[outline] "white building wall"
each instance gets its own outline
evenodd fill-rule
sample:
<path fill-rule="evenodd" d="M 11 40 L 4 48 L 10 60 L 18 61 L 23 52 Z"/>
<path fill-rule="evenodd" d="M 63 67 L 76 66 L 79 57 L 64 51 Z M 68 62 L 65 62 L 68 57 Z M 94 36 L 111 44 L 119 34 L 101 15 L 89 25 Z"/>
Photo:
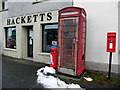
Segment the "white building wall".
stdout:
<path fill-rule="evenodd" d="M 108 67 L 106 66 L 109 62 L 109 54 L 110 53 L 106 52 L 106 44 L 107 36 L 106 38 L 107 32 L 115 32 L 117 33 L 116 51 L 113 55 L 112 63 L 113 65 L 117 65 L 118 63 L 118 0 L 103 1 L 99 0 L 95 2 L 95 0 L 74 0 L 74 4 L 72 4 L 76 7 L 80 7 L 85 9 L 87 13 L 87 43 L 86 50 L 87 48 L 86 56 L 87 66 L 88 64 L 87 68 L 98 69 L 104 69 L 104 71 L 106 71 Z M 112 71 L 114 72 L 118 72 L 118 67 L 113 66 L 115 70 Z M 89 62 L 94 62 L 94 64 L 88 65 L 91 63 Z M 101 63 L 101 65 L 97 66 L 97 63 Z M 105 64 L 104 66 L 102 65 Z M 94 65 L 96 66 L 93 66 Z M 89 66 L 91 67 L 88 67 Z"/>
<path fill-rule="evenodd" d="M 4 19 L 2 31 L 4 32 L 2 32 L 3 34 L 3 54 L 9 56 L 19 58 L 26 58 L 28 57 L 27 52 L 27 29 L 28 31 L 27 27 L 32 26 L 33 26 L 33 60 L 38 62 L 42 62 L 45 63 L 50 64 L 50 56 L 49 58 L 50 54 L 48 53 L 42 52 L 42 24 L 58 23 L 58 11 L 48 11 L 52 13 L 52 20 L 48 21 L 47 20 L 47 16 L 44 17 L 44 21 L 39 21 L 41 20 L 37 19 L 37 22 L 26 23 L 22 24 L 21 23 L 19 24 L 11 25 L 7 25 L 6 20 L 8 19 Z M 5 37 L 5 28 L 3 27 L 13 27 L 11 26 L 16 26 L 16 49 L 14 49 L 6 48 Z M 10 17 L 14 19 L 18 17 Z M 45 14 L 49 12 L 43 12 L 41 13 L 45 13 Z M 33 13 L 36 14 L 41 14 L 39 13 Z M 28 15 L 24 15 L 22 16 L 26 16 Z M 28 14 L 31 15 L 33 14 Z"/>
<path fill-rule="evenodd" d="M 21 0 L 8 0 L 8 10 L 2 11 L 2 10 L 0 5 L 1 24 L 2 23 L 1 27 L 2 39 L 2 43 L 3 49 L 2 53 L 5 55 L 18 58 L 26 58 L 27 56 L 27 43 L 26 45 L 27 39 L 27 31 L 26 27 L 31 26 L 33 26 L 34 39 L 33 52 L 33 60 L 35 61 L 49 63 L 49 55 L 50 54 L 42 53 L 42 31 L 41 24 L 54 23 L 58 22 L 58 15 L 57 13 L 52 15 L 53 17 L 54 18 L 50 21 L 44 20 L 43 22 L 37 21 L 39 22 L 26 23 L 21 25 L 21 24 L 10 25 L 6 25 L 6 19 L 9 18 L 15 18 L 17 17 L 30 15 L 39 13 L 54 12 L 58 12 L 58 10 L 67 6 L 72 6 L 72 0 L 68 0 L 64 2 L 61 2 L 65 0 L 58 1 L 60 0 L 46 0 L 45 2 L 35 3 L 35 5 L 33 0 L 32 1 L 26 0 L 21 2 Z M 5 37 L 5 27 L 13 27 L 11 26 L 16 26 L 16 44 L 17 48 L 15 49 L 6 48 Z M 44 17 L 45 19 L 47 18 L 45 17 Z M 1 5 L 1 1 L 0 4 Z"/>
<path fill-rule="evenodd" d="M 0 54 L 2 54 L 2 36 L 0 39 Z M 0 34 L 2 34 L 2 29 L 1 31 L 2 27 L 2 22 L 0 22 Z M 0 13 L 0 21 L 2 21 L 2 17 Z"/>
<path fill-rule="evenodd" d="M 0 54 L 2 54 L 2 38 L 0 38 Z M 0 13 L 0 29 L 2 29 L 2 21 L 1 23 L 2 19 L 2 15 Z M 0 35 L 2 32 L 2 30 L 0 30 Z M 0 0 L 0 5 L 1 6 L 2 2 L 1 4 L 1 0 Z M 2 8 L 3 7 L 1 7 L 0 8 L 0 12 Z"/>
<path fill-rule="evenodd" d="M 19 16 L 23 15 L 36 13 L 39 12 L 45 12 L 53 10 L 58 10 L 68 6 L 72 6 L 72 0 L 42 0 L 43 2 L 38 3 L 34 3 L 35 0 L 21 0 L 23 1 L 19 0 L 8 0 L 9 2 L 8 1 L 9 6 L 8 4 L 9 9 L 9 13 L 8 11 L 9 17 Z"/>

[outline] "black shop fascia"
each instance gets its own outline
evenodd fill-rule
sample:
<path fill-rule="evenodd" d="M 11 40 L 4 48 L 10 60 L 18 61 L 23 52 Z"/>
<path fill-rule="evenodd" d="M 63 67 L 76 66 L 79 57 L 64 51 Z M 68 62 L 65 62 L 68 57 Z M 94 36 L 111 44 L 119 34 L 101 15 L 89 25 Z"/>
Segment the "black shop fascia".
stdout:
<path fill-rule="evenodd" d="M 47 20 L 48 21 L 52 20 L 52 13 L 50 12 L 47 13 L 43 13 L 30 15 L 23 16 L 12 18 L 7 19 L 7 23 L 5 24 L 10 25 L 21 24 L 35 22 Z"/>

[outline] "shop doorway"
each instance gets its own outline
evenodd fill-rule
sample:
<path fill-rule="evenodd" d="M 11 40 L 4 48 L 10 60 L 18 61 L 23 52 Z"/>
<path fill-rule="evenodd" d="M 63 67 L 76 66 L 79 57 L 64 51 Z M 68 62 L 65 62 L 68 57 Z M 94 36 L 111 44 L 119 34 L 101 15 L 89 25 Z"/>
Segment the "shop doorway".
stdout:
<path fill-rule="evenodd" d="M 28 51 L 28 57 L 33 57 L 33 27 L 29 27 L 28 30 L 28 35 L 27 33 L 28 38 L 27 36 L 28 45 L 28 49 L 27 47 Z"/>

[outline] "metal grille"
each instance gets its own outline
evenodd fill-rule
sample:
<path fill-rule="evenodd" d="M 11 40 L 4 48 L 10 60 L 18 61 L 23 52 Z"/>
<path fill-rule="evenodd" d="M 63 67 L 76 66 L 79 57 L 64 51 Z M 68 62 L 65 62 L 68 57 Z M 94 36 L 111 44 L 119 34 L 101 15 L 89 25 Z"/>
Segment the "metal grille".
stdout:
<path fill-rule="evenodd" d="M 59 49 L 60 63 L 60 67 L 65 68 L 71 69 L 75 69 L 75 49 L 76 35 L 76 28 L 77 30 L 76 25 L 76 19 L 64 19 L 66 20 L 61 20 L 60 23 L 60 30 L 59 34 L 60 32 L 59 36 L 60 40 L 59 41 Z"/>

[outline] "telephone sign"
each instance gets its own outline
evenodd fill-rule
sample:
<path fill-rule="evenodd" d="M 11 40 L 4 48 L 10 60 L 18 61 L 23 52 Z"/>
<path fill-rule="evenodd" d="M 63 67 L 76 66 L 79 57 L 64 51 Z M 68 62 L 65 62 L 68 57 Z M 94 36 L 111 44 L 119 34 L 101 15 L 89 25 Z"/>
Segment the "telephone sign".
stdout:
<path fill-rule="evenodd" d="M 108 32 L 107 35 L 107 52 L 115 52 L 116 50 L 116 32 Z"/>

